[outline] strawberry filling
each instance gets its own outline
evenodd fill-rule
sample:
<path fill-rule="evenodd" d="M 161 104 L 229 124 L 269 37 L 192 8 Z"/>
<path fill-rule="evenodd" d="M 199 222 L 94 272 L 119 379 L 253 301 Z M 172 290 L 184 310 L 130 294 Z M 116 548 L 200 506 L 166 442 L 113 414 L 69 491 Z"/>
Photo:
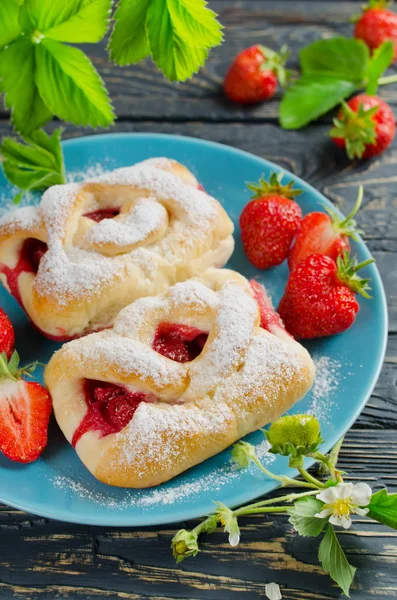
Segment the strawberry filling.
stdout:
<path fill-rule="evenodd" d="M 38 270 L 40 262 L 47 249 L 47 244 L 39 240 L 33 238 L 29 238 L 24 241 L 21 251 L 19 259 L 14 268 L 7 267 L 6 265 L 0 265 L 0 272 L 6 276 L 8 286 L 11 293 L 22 307 L 23 308 L 18 282 L 19 277 L 22 272 L 28 272 L 36 274 Z"/>
<path fill-rule="evenodd" d="M 98 431 L 102 437 L 110 434 L 119 432 L 128 425 L 140 403 L 144 401 L 149 401 L 149 395 L 139 392 L 132 392 L 123 387 L 113 384 L 101 381 L 86 379 L 83 384 L 85 399 L 88 410 L 74 433 L 72 440 L 72 445 L 74 448 L 82 435 L 89 431 Z"/>
<path fill-rule="evenodd" d="M 277 329 L 286 331 L 284 325 L 278 313 L 274 309 L 264 287 L 254 280 L 250 280 L 250 284 L 254 298 L 259 306 L 261 322 L 260 320 L 260 326 L 271 333 L 275 333 Z"/>
<path fill-rule="evenodd" d="M 112 219 L 120 214 L 120 208 L 104 208 L 100 209 L 86 213 L 82 215 L 96 222 L 99 222 L 105 219 Z"/>
<path fill-rule="evenodd" d="M 193 360 L 199 356 L 208 338 L 208 333 L 202 331 L 196 328 L 181 324 L 175 324 L 163 322 L 159 324 L 155 333 L 153 344 L 153 349 L 162 355 L 174 361 L 182 363 L 189 362 Z"/>

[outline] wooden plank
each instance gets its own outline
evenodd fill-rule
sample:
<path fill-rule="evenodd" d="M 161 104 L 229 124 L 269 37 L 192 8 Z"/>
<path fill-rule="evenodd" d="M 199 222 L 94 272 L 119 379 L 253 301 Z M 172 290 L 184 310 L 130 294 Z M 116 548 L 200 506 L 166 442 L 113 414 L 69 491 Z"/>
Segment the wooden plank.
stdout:
<path fill-rule="evenodd" d="M 91 58 L 104 79 L 109 90 L 118 116 L 135 120 L 148 119 L 171 119 L 177 121 L 183 119 L 215 121 L 227 121 L 260 122 L 277 119 L 281 91 L 277 93 L 276 99 L 257 106 L 244 108 L 227 101 L 222 94 L 221 85 L 225 74 L 234 56 L 244 48 L 257 43 L 277 49 L 286 43 L 292 52 L 289 66 L 294 70 L 298 66 L 297 53 L 300 48 L 319 38 L 340 35 L 351 35 L 354 26 L 348 21 L 350 16 L 359 11 L 358 2 L 330 1 L 317 2 L 310 1 L 294 2 L 282 0 L 276 2 L 257 0 L 234 1 L 212 0 L 210 5 L 219 15 L 220 20 L 225 28 L 225 40 L 223 45 L 212 50 L 208 62 L 198 75 L 187 82 L 177 84 L 168 82 L 158 71 L 151 61 L 121 68 L 109 63 L 105 43 L 81 45 Z M 389 102 L 397 106 L 397 85 L 384 87 L 380 95 Z"/>

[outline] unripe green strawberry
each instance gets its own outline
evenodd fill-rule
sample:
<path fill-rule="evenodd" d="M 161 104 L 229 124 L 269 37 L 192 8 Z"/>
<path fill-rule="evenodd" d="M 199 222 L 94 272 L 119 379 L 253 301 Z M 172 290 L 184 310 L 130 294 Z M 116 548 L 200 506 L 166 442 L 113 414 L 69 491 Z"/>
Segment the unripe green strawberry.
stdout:
<path fill-rule="evenodd" d="M 276 420 L 265 433 L 269 443 L 272 445 L 269 451 L 273 453 L 291 457 L 290 466 L 303 466 L 303 457 L 316 451 L 321 441 L 322 443 L 320 425 L 317 419 L 311 415 L 299 414 L 284 416 Z"/>

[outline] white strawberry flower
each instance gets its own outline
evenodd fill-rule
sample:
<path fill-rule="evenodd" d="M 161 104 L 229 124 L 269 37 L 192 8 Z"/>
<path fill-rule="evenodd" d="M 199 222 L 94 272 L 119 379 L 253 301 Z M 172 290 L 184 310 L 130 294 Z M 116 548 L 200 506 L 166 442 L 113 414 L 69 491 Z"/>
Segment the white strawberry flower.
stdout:
<path fill-rule="evenodd" d="M 372 489 L 365 483 L 360 483 L 356 484 L 350 483 L 339 483 L 337 486 L 331 487 L 324 490 L 315 497 L 324 502 L 323 509 L 314 516 L 321 518 L 325 518 L 330 516 L 329 522 L 334 525 L 341 526 L 345 529 L 350 528 L 352 521 L 349 515 L 354 514 L 364 516 L 369 512 L 369 508 L 361 508 L 369 505 L 372 494 Z"/>
<path fill-rule="evenodd" d="M 229 542 L 232 547 L 234 547 L 238 545 L 240 541 L 240 531 L 237 519 L 232 510 L 231 510 L 222 503 L 217 501 L 218 510 L 217 508 L 216 514 L 221 523 L 224 527 L 225 532 L 229 533 Z"/>

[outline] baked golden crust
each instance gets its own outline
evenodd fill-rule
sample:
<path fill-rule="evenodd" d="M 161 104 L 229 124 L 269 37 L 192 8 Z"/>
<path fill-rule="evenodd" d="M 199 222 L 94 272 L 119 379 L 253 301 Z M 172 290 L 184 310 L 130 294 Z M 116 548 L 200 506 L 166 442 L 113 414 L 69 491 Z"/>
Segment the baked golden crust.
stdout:
<path fill-rule="evenodd" d="M 35 325 L 48 337 L 71 338 L 109 326 L 114 318 L 122 308 L 141 296 L 154 295 L 165 291 L 169 286 L 193 276 L 212 266 L 222 267 L 233 252 L 232 222 L 218 202 L 201 190 L 196 178 L 187 168 L 173 160 L 158 158 L 145 161 L 134 166 L 117 170 L 83 183 L 54 186 L 45 192 L 39 207 L 28 207 L 17 210 L 0 222 L 0 279 L 5 287 L 15 295 Z M 13 280 L 7 275 L 18 267 L 25 241 L 32 239 L 47 243 L 48 249 L 40 261 L 37 273 L 23 269 Z M 102 209 L 117 209 L 120 214 L 97 222 L 87 215 Z"/>
<path fill-rule="evenodd" d="M 229 270 L 209 269 L 202 277 L 176 284 L 160 296 L 140 299 L 124 309 L 115 321 L 113 329 L 94 334 L 67 344 L 53 356 L 45 372 L 45 380 L 53 399 L 55 417 L 69 442 L 87 411 L 83 383 L 87 378 L 109 382 L 148 394 L 149 401 L 141 402 L 128 425 L 119 432 L 101 437 L 99 431 L 89 431 L 82 435 L 76 445 L 77 454 L 95 477 L 107 484 L 124 487 L 140 488 L 158 485 L 219 452 L 243 436 L 274 420 L 290 408 L 307 393 L 313 383 L 314 367 L 308 352 L 277 325 L 271 333 L 261 328 L 259 311 L 246 278 Z M 178 363 L 156 352 L 152 347 L 155 330 L 161 321 L 192 326 L 210 334 L 200 355 L 189 363 Z"/>

